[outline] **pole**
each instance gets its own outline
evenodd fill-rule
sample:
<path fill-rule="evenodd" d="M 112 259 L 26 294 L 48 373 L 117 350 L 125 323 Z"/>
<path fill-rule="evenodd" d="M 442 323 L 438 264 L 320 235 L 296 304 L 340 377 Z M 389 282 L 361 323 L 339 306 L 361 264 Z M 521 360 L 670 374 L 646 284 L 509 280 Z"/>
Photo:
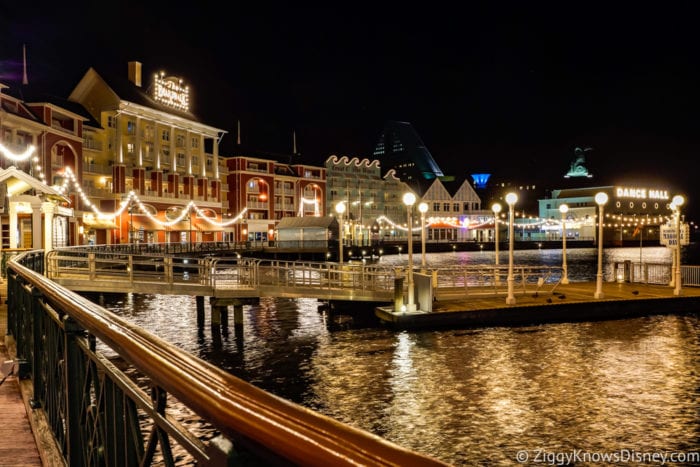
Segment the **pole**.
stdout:
<path fill-rule="evenodd" d="M 412 206 L 408 206 L 407 209 L 408 233 L 408 300 L 407 311 L 416 311 L 416 306 L 414 302 L 414 294 L 413 271 L 413 257 L 412 212 Z"/>
<path fill-rule="evenodd" d="M 676 216 L 676 258 L 675 281 L 674 295 L 681 295 L 682 291 L 681 262 L 681 206 L 684 202 L 684 198 L 679 195 L 675 195 L 672 201 L 672 206 L 675 206 Z"/>
<path fill-rule="evenodd" d="M 568 205 L 564 204 L 560 206 L 560 211 L 562 215 L 562 277 L 561 284 L 569 284 L 568 275 L 567 263 L 566 248 L 566 243 L 567 237 L 565 221 L 566 221 L 566 215 L 568 211 Z"/>
<path fill-rule="evenodd" d="M 680 207 L 676 207 L 676 236 L 676 257 L 675 282 L 674 295 L 681 295 L 681 278 L 680 243 L 681 245 L 680 236 Z"/>
<path fill-rule="evenodd" d="M 419 204 L 419 210 L 421 214 L 421 251 L 422 255 L 421 260 L 421 266 L 423 270 L 426 266 L 426 243 L 425 220 L 425 213 L 427 212 L 428 206 L 424 201 Z"/>
<path fill-rule="evenodd" d="M 508 294 L 506 300 L 506 304 L 511 305 L 517 304 L 514 295 L 514 287 L 513 264 L 514 236 L 514 205 L 517 200 L 517 195 L 514 193 L 510 193 L 506 196 L 506 200 L 509 206 L 509 261 L 507 282 L 508 290 Z"/>
<path fill-rule="evenodd" d="M 603 269 L 602 269 L 603 235 L 604 205 L 608 199 L 607 193 L 601 192 L 595 195 L 596 203 L 599 205 L 598 236 L 597 240 L 598 244 L 598 262 L 596 278 L 596 290 L 594 294 L 594 298 L 599 299 L 605 298 L 602 289 Z"/>
<path fill-rule="evenodd" d="M 403 201 L 407 208 L 408 256 L 408 268 L 407 272 L 408 286 L 408 302 L 406 308 L 407 312 L 416 312 L 416 305 L 414 301 L 413 265 L 413 256 L 412 211 L 416 198 L 414 194 L 409 192 L 403 195 Z"/>

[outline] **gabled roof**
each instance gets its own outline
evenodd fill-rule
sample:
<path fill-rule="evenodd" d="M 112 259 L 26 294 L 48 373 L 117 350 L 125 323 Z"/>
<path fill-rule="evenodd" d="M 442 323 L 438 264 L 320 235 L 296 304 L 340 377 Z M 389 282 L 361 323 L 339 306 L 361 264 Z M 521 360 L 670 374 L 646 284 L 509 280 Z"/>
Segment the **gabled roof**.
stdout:
<path fill-rule="evenodd" d="M 6 184 L 8 195 L 16 196 L 32 189 L 39 193 L 47 195 L 63 201 L 69 200 L 59 191 L 49 186 L 37 179 L 13 166 L 0 171 L 0 183 Z"/>
<path fill-rule="evenodd" d="M 194 113 L 187 111 L 182 111 L 163 104 L 153 99 L 149 93 L 150 87 L 139 87 L 129 80 L 127 76 L 116 74 L 102 74 L 101 71 L 94 70 L 116 94 L 121 100 L 130 102 L 150 108 L 185 118 L 196 122 L 201 123 Z"/>

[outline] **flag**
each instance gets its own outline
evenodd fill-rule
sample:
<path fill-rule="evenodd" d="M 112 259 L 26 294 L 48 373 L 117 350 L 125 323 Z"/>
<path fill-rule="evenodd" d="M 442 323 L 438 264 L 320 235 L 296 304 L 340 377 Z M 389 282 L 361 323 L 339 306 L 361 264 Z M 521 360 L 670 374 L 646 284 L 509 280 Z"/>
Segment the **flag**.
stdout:
<path fill-rule="evenodd" d="M 641 226 L 639 225 L 637 225 L 634 231 L 632 236 L 633 238 L 637 236 L 641 231 Z"/>

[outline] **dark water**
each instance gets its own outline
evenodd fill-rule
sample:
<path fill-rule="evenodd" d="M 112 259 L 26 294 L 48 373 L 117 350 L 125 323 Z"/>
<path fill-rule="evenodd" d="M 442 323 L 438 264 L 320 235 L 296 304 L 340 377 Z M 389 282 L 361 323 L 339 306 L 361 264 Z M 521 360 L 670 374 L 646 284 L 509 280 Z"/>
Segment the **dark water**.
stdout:
<path fill-rule="evenodd" d="M 493 328 L 414 332 L 391 331 L 380 326 L 367 308 L 367 319 L 333 318 L 318 310 L 317 299 L 262 299 L 257 306 L 244 307 L 244 335 L 236 335 L 233 329 L 216 339 L 207 325 L 203 333 L 197 332 L 194 297 L 123 295 L 114 297 L 105 306 L 185 349 L 266 390 L 407 447 L 457 465 L 518 465 L 516 460 L 527 454 L 530 463 L 585 465 L 661 465 L 650 456 L 685 456 L 686 462 L 668 463 L 672 465 L 690 465 L 687 453 L 700 451 L 700 320 L 697 315 L 670 315 L 604 322 L 544 325 L 518 328 Z M 570 280 L 592 280 L 596 272 L 596 249 L 568 250 Z M 428 258 L 428 264 L 493 263 L 493 252 L 432 254 Z M 561 264 L 560 250 L 515 251 L 516 263 Z M 640 249 L 607 249 L 605 261 L 639 260 Z M 671 262 L 668 250 L 662 247 L 641 249 L 643 261 Z M 405 264 L 406 256 L 381 258 L 387 264 Z M 617 456 L 618 463 L 601 461 L 604 456 Z M 683 262 L 694 261 L 690 248 Z M 507 264 L 507 252 L 501 254 L 501 264 Z"/>

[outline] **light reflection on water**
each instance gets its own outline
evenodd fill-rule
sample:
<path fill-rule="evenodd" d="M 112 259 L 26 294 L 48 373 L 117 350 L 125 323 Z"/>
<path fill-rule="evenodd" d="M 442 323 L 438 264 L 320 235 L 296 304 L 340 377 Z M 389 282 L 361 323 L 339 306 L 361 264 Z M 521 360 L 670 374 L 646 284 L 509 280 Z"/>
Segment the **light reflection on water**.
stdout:
<path fill-rule="evenodd" d="M 697 315 L 670 315 L 606 322 L 557 324 L 516 328 L 494 328 L 412 332 L 391 331 L 378 325 L 372 318 L 364 326 L 344 324 L 319 311 L 317 299 L 261 299 L 260 305 L 244 307 L 243 335 L 237 335 L 233 327 L 216 339 L 209 326 L 197 331 L 194 297 L 123 295 L 107 298 L 106 307 L 190 352 L 266 390 L 407 447 L 458 465 L 514 465 L 517 450 L 567 452 L 575 449 L 608 453 L 625 449 L 639 452 L 700 450 L 700 321 Z M 567 250 L 570 279 L 591 281 L 595 273 L 597 249 Z M 469 261 L 493 264 L 493 252 L 429 254 L 428 264 Z M 558 265 L 562 254 L 557 250 L 515 251 L 516 262 Z M 639 248 L 606 250 L 606 261 L 639 260 Z M 644 262 L 671 262 L 666 248 L 644 248 Z M 399 264 L 407 258 L 383 257 L 380 263 Z"/>

